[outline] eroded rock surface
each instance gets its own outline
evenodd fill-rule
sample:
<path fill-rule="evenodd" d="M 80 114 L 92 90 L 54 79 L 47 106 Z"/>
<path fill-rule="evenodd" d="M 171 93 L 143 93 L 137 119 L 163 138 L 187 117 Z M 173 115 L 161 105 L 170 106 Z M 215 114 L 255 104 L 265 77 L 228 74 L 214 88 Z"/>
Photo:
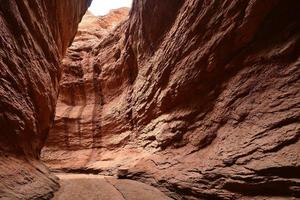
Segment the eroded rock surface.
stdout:
<path fill-rule="evenodd" d="M 83 150 L 92 149 L 95 144 L 93 135 L 97 130 L 97 124 L 100 120 L 101 114 L 100 110 L 102 109 L 101 98 L 101 87 L 98 83 L 98 72 L 96 68 L 94 70 L 94 56 L 92 53 L 102 40 L 106 37 L 111 37 L 111 31 L 116 29 L 117 25 L 128 18 L 128 8 L 122 8 L 124 9 L 112 10 L 109 15 L 102 17 L 97 17 L 87 13 L 84 17 L 81 23 L 76 37 L 71 47 L 68 49 L 67 54 L 63 62 L 63 74 L 60 85 L 60 93 L 57 105 L 55 122 L 54 126 L 51 130 L 46 147 L 42 150 L 45 152 L 49 149 L 64 149 Z M 83 166 L 82 162 L 86 162 L 85 153 L 79 153 L 77 161 L 72 164 L 76 167 L 78 162 L 78 166 Z M 63 165 L 64 156 L 58 156 L 58 162 Z M 103 51 L 104 57 L 107 51 Z M 113 45 L 116 43 L 110 43 Z"/>
<path fill-rule="evenodd" d="M 58 82 L 60 74 L 60 61 L 63 56 L 66 49 L 72 40 L 77 30 L 78 25 L 90 2 L 89 0 L 53 0 L 49 1 L 35 0 L 11 0 L 0 2 L 0 22 L 1 26 L 0 31 L 0 199 L 33 199 L 37 198 L 48 197 L 50 192 L 58 186 L 55 178 L 50 174 L 45 166 L 38 161 L 41 150 L 53 121 L 56 102 L 58 91 Z"/>
<path fill-rule="evenodd" d="M 299 180 L 300 160 L 299 156 L 300 114 L 300 12 L 300 2 L 296 0 L 247 0 L 243 1 L 233 0 L 215 1 L 181 0 L 135 0 L 129 18 L 107 33 L 94 29 L 87 36 L 93 40 L 88 42 L 79 35 L 65 57 L 63 79 L 61 86 L 55 124 L 43 153 L 43 158 L 51 168 L 56 170 L 91 171 L 107 174 L 115 174 L 119 168 L 129 168 L 128 176 L 156 186 L 175 199 L 256 199 L 292 198 L 300 196 Z"/>

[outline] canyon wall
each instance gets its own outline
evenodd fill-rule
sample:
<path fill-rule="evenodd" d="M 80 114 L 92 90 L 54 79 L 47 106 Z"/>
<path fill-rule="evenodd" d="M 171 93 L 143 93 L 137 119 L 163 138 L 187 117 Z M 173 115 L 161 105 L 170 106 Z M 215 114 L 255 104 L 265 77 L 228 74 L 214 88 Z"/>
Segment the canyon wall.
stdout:
<path fill-rule="evenodd" d="M 42 154 L 43 160 L 54 170 L 93 172 L 115 175 L 120 168 L 130 169 L 126 176 L 154 185 L 175 199 L 292 199 L 300 196 L 299 180 L 300 160 L 299 156 L 300 114 L 300 12 L 300 2 L 296 0 L 226 0 L 222 1 L 178 0 L 135 0 L 128 19 L 115 26 L 100 26 L 89 31 L 80 30 L 63 63 L 63 77 L 60 86 L 59 102 L 56 109 L 55 123 Z M 118 23 L 121 18 L 112 14 Z M 101 18 L 91 23 L 96 27 L 95 23 Z"/>
<path fill-rule="evenodd" d="M 79 23 L 91 1 L 89 0 L 53 0 L 49 1 L 37 0 L 10 0 L 8 1 L 1 1 L 0 8 L 0 85 L 0 180 L 0 199 L 30 199 L 45 198 L 51 196 L 50 192 L 58 187 L 56 180 L 39 160 L 40 152 L 45 142 L 49 130 L 53 122 L 59 84 L 58 83 L 61 72 L 60 67 L 60 61 L 64 55 L 64 53 L 74 37 Z"/>

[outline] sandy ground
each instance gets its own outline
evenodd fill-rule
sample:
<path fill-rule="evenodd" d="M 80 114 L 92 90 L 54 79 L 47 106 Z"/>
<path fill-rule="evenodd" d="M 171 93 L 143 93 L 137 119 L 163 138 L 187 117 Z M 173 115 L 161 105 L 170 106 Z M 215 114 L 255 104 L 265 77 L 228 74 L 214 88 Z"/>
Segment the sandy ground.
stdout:
<path fill-rule="evenodd" d="M 56 174 L 60 179 L 60 183 L 61 187 L 59 191 L 55 193 L 54 200 L 171 200 L 157 189 L 148 185 L 135 181 L 123 179 L 118 179 L 111 177 L 107 177 L 98 175 L 76 174 Z"/>

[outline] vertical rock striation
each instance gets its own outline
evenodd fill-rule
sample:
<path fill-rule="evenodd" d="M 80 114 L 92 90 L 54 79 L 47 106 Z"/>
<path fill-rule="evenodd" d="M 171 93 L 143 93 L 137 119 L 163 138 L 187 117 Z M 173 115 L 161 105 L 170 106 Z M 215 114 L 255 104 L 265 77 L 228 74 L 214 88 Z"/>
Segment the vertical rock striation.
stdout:
<path fill-rule="evenodd" d="M 72 40 L 76 32 L 78 24 L 90 3 L 90 0 L 53 0 L 49 1 L 35 0 L 11 0 L 7 1 L 1 1 L 0 6 L 0 98 L 0 194 L 0 199 L 32 199 L 45 197 L 46 198 L 53 189 L 57 188 L 57 184 L 54 178 L 49 173 L 47 169 L 38 161 L 41 149 L 43 146 L 54 117 L 55 108 L 58 91 L 58 82 L 60 74 L 60 61 L 63 56 L 66 49 Z"/>
<path fill-rule="evenodd" d="M 100 127 L 101 120 L 102 98 L 102 87 L 98 79 L 100 73 L 99 69 L 95 67 L 94 57 L 92 53 L 99 43 L 104 37 L 109 37 L 110 31 L 115 29 L 123 21 L 128 17 L 128 8 L 121 8 L 123 9 L 113 10 L 106 16 L 102 17 L 97 17 L 88 12 L 83 18 L 82 22 L 80 23 L 78 32 L 71 47 L 69 48 L 63 61 L 63 68 L 62 78 L 60 84 L 60 91 L 56 111 L 55 123 L 49 134 L 48 142 L 43 150 L 44 153 L 48 149 L 52 149 L 81 150 L 85 151 L 91 149 L 97 145 L 94 140 L 98 140 L 96 133 Z M 76 155 L 77 159 L 73 161 L 73 166 L 82 166 L 86 159 L 83 159 L 84 153 L 80 153 Z M 59 164 L 63 164 L 63 156 L 57 157 Z M 107 53 L 104 49 L 103 54 Z"/>
<path fill-rule="evenodd" d="M 283 197 L 287 199 L 300 196 L 298 172 L 300 168 L 299 148 L 300 90 L 300 20 L 300 2 L 296 0 L 287 1 L 281 0 L 226 0 L 222 1 L 174 0 L 135 0 L 129 18 L 107 34 L 95 29 L 89 35 L 100 39 L 74 44 L 69 50 L 64 63 L 64 72 L 55 124 L 43 153 L 43 158 L 52 169 L 98 171 L 107 174 L 114 174 L 120 168 L 130 169 L 127 176 L 155 185 L 175 199 L 271 199 Z M 75 40 L 81 41 L 79 34 Z"/>

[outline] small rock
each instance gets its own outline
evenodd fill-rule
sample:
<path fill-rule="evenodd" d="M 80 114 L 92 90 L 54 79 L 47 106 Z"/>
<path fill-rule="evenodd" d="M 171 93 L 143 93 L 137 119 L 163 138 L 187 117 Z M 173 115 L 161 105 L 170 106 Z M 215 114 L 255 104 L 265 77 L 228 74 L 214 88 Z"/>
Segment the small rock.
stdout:
<path fill-rule="evenodd" d="M 121 179 L 124 178 L 126 178 L 128 174 L 128 171 L 130 171 L 126 168 L 121 168 L 119 169 L 118 169 L 117 173 L 117 177 Z"/>

